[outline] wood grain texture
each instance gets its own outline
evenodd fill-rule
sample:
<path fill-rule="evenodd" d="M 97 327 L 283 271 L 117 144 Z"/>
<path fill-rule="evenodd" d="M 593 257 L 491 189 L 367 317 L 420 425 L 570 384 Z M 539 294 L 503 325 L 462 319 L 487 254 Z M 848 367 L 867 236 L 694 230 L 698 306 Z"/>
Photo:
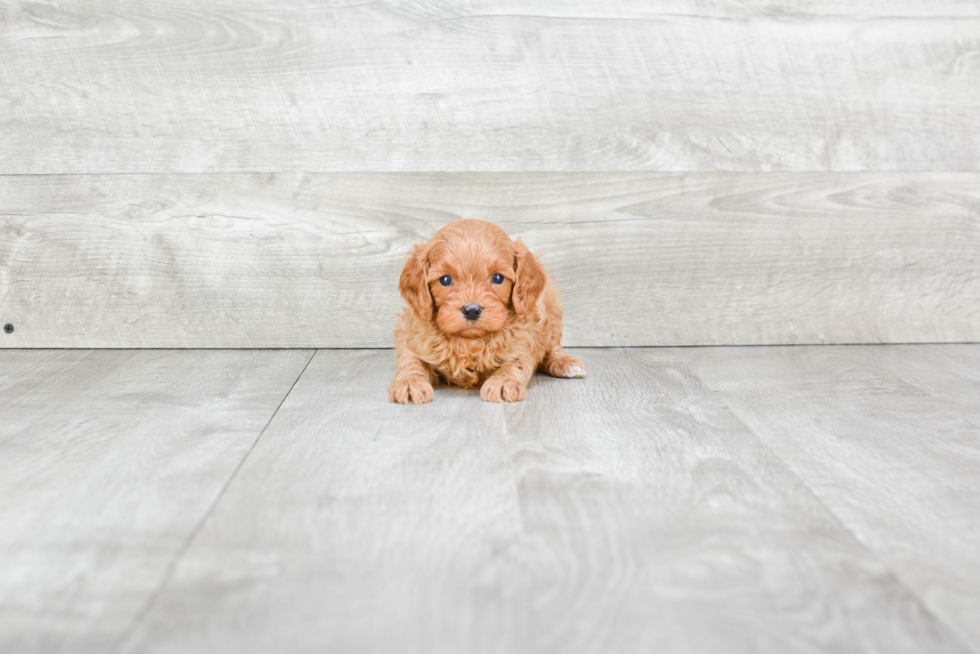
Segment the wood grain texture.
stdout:
<path fill-rule="evenodd" d="M 957 0 L 847 3 L 696 0 L 598 2 L 554 0 L 480 0 L 472 2 L 308 2 L 304 0 L 24 1 L 14 0 L 0 10 L 0 173 L 451 171 L 718 171 L 979 171 L 976 107 L 980 104 L 980 11 L 976 3 Z"/>
<path fill-rule="evenodd" d="M 538 251 L 564 291 L 566 344 L 571 346 L 935 342 L 980 341 L 980 174 L 752 174 L 560 173 L 364 174 L 213 175 L 0 176 L 0 323 L 15 324 L 14 334 L 0 334 L 0 347 L 390 347 L 395 314 L 400 308 L 396 281 L 408 248 L 446 223 L 462 217 L 494 221 Z"/>
<path fill-rule="evenodd" d="M 620 350 L 577 351 L 590 367 L 589 380 L 536 379 L 525 403 L 503 407 L 480 402 L 477 391 L 437 389 L 434 403 L 416 408 L 386 404 L 384 390 L 394 368 L 391 352 L 318 351 L 314 358 L 122 652 L 270 651 L 447 652 L 932 652 L 963 651 L 900 583 L 694 376 L 663 356 Z"/>
<path fill-rule="evenodd" d="M 298 351 L 28 351 L 0 353 L 0 591 L 0 652 L 103 653 L 112 651 L 140 615 L 168 573 L 169 566 L 203 519 L 313 353 Z"/>
<path fill-rule="evenodd" d="M 784 461 L 859 540 L 877 553 L 911 591 L 922 597 L 929 611 L 976 649 L 980 643 L 980 559 L 977 546 L 980 531 L 980 428 L 977 421 L 976 346 L 934 346 L 927 348 L 744 348 L 674 350 L 671 357 L 690 367 L 756 435 Z M 964 397 L 964 383 L 973 383 L 972 409 L 956 402 Z M 891 360 L 887 366 L 875 365 L 881 360 Z"/>
<path fill-rule="evenodd" d="M 980 348 L 967 345 L 921 345 L 865 348 L 860 351 L 861 358 L 895 375 L 915 387 L 939 399 L 952 412 L 980 428 Z"/>

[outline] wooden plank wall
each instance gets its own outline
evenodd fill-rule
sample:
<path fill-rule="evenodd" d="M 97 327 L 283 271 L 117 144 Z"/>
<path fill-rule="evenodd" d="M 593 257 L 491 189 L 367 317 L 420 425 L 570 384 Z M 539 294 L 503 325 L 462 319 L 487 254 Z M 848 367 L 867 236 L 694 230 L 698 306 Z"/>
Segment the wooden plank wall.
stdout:
<path fill-rule="evenodd" d="M 980 341 L 980 5 L 971 1 L 786 2 L 517 0 L 378 2 L 270 0 L 11 2 L 0 7 L 0 321 L 16 328 L 0 337 L 0 347 L 374 347 L 391 345 L 398 270 L 407 248 L 453 218 L 495 220 L 540 251 L 565 292 L 567 344 L 581 346 L 956 341 Z"/>

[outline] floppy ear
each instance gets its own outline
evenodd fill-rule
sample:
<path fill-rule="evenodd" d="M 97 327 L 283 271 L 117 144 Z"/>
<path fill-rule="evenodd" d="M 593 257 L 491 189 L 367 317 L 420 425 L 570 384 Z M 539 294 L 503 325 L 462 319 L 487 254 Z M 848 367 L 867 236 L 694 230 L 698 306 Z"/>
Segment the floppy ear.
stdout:
<path fill-rule="evenodd" d="M 401 275 L 398 288 L 401 296 L 412 313 L 424 322 L 431 322 L 433 313 L 432 305 L 434 301 L 429 288 L 427 278 L 429 268 L 427 243 L 419 243 L 413 248 L 407 259 Z"/>
<path fill-rule="evenodd" d="M 531 313 L 539 296 L 545 285 L 546 277 L 543 269 L 534 256 L 520 240 L 515 240 L 516 255 L 515 266 L 515 282 L 512 292 L 512 300 L 515 310 L 518 314 L 526 315 Z"/>

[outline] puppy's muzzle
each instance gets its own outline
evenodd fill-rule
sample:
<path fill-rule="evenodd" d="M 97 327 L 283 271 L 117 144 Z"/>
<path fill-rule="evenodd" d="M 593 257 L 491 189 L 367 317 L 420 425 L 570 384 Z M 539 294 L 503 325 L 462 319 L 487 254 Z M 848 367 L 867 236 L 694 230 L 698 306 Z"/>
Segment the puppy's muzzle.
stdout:
<path fill-rule="evenodd" d="M 462 307 L 461 312 L 466 319 L 472 321 L 476 321 L 482 313 L 482 306 L 475 304 L 469 304 Z"/>

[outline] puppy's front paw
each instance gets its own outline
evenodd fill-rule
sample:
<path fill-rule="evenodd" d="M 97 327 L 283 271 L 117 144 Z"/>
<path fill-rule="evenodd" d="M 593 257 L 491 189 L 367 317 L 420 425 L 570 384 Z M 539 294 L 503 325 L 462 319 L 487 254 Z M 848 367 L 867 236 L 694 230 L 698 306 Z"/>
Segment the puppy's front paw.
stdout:
<path fill-rule="evenodd" d="M 485 381 L 481 388 L 481 397 L 484 401 L 497 402 L 497 403 L 508 402 L 523 401 L 526 397 L 526 386 L 521 382 L 506 376 L 501 375 L 499 376 L 492 376 Z"/>
<path fill-rule="evenodd" d="M 421 377 L 412 377 L 405 379 L 396 379 L 388 390 L 390 402 L 396 402 L 402 404 L 421 404 L 431 402 L 433 395 L 433 387 L 429 381 Z"/>

